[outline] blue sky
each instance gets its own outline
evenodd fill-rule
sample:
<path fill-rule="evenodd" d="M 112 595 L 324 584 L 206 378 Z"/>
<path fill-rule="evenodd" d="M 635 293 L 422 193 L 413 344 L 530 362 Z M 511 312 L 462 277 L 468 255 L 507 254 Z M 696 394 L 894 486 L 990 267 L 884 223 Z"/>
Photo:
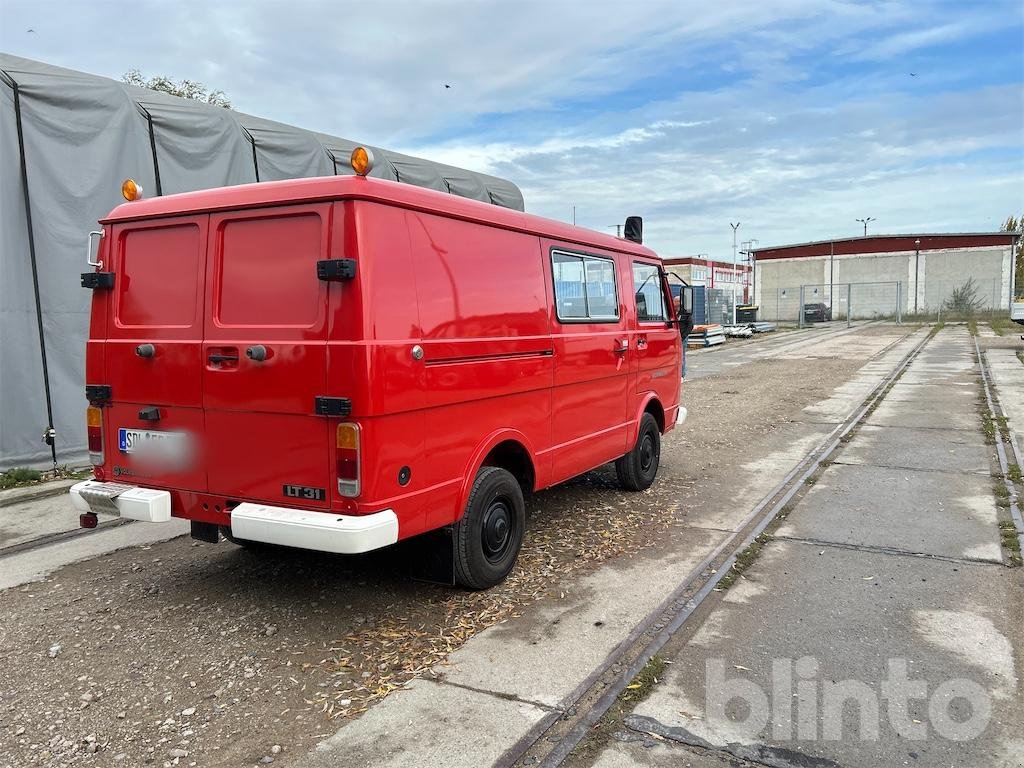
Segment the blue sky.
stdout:
<path fill-rule="evenodd" d="M 992 230 L 1009 214 L 1024 212 L 1024 4 L 1018 2 L 779 0 L 775 2 L 555 2 L 541 3 L 445 2 L 353 4 L 307 1 L 238 3 L 148 2 L 51 3 L 4 0 L 0 50 L 117 78 L 127 69 L 197 79 L 224 90 L 243 111 L 504 176 L 522 186 L 530 212 L 569 221 L 575 204 L 578 223 L 601 230 L 633 213 L 645 216 L 647 242 L 665 256 L 705 253 L 727 259 L 731 252 L 731 222 L 740 221 L 740 241 L 756 237 L 761 246 L 859 234 L 858 217 L 874 216 L 873 232 Z"/>

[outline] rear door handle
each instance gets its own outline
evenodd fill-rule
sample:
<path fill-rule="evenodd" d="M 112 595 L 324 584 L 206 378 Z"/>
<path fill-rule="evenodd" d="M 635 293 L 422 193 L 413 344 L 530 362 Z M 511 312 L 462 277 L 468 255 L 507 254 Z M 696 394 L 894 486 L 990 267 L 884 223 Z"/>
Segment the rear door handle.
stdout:
<path fill-rule="evenodd" d="M 614 352 L 617 354 L 625 354 L 628 349 L 628 338 L 624 338 L 620 339 L 616 339 L 615 344 Z"/>
<path fill-rule="evenodd" d="M 208 363 L 214 370 L 229 370 L 238 368 L 239 357 L 237 348 L 227 347 L 213 347 L 208 350 Z"/>

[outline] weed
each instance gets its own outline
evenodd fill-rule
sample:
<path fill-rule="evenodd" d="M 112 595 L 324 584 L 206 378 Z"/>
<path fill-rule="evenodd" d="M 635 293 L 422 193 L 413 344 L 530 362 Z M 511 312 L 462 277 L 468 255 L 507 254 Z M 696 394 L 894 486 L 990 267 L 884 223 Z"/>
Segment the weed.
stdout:
<path fill-rule="evenodd" d="M 758 558 L 765 544 L 772 538 L 768 535 L 763 533 L 758 536 L 743 550 L 737 556 L 731 568 L 719 582 L 716 589 L 722 591 L 729 589 L 732 585 Z"/>
<path fill-rule="evenodd" d="M 37 483 L 42 479 L 42 472 L 35 470 L 15 467 L 8 470 L 0 475 L 0 489 L 5 489 Z"/>
<path fill-rule="evenodd" d="M 1018 567 L 1022 565 L 1021 547 L 1017 531 L 1013 523 L 1008 521 L 999 522 L 1000 536 L 1002 545 L 1007 554 L 1007 558 L 1010 565 L 1014 567 Z"/>

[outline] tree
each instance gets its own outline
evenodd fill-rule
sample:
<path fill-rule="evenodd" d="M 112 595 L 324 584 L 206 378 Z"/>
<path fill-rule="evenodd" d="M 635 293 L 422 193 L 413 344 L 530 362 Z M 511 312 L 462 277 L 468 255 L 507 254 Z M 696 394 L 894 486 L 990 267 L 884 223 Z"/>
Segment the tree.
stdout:
<path fill-rule="evenodd" d="M 231 102 L 225 93 L 220 90 L 211 91 L 202 83 L 187 79 L 176 81 L 166 76 L 160 75 L 152 77 L 147 80 L 137 69 L 131 69 L 122 76 L 122 81 L 127 84 L 153 90 L 226 108 L 231 108 Z"/>
<path fill-rule="evenodd" d="M 1024 296 L 1024 234 L 1021 233 L 1024 228 L 1024 214 L 1018 219 L 1011 215 L 1007 219 L 1002 226 L 1001 231 L 1011 232 L 1015 232 L 1021 235 L 1017 242 L 1016 257 L 1016 266 L 1014 282 L 1015 289 L 1018 296 Z"/>

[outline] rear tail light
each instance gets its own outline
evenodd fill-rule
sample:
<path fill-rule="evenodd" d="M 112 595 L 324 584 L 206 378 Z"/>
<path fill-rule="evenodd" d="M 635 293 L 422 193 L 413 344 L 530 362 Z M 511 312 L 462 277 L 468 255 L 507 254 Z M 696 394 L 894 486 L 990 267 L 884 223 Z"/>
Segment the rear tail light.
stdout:
<path fill-rule="evenodd" d="M 360 434 L 358 425 L 351 423 L 342 423 L 337 425 L 337 465 L 338 491 L 342 496 L 351 497 L 359 496 L 360 490 Z"/>
<path fill-rule="evenodd" d="M 102 429 L 102 413 L 101 409 L 94 406 L 87 407 L 87 434 L 90 463 L 94 465 L 102 465 L 104 461 L 103 434 Z"/>

